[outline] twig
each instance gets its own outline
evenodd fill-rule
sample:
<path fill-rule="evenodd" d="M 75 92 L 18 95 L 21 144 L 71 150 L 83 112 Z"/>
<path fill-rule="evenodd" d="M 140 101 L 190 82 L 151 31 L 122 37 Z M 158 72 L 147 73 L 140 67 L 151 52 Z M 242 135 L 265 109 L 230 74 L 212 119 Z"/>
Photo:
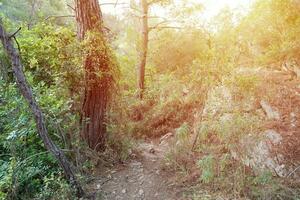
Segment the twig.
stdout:
<path fill-rule="evenodd" d="M 147 3 L 148 5 L 149 6 L 153 4 L 161 2 L 163 0 L 154 0 L 150 1 Z"/>
<path fill-rule="evenodd" d="M 114 7 L 116 7 L 118 3 L 118 0 L 116 0 Z"/>
<path fill-rule="evenodd" d="M 13 34 L 9 36 L 9 40 L 10 39 L 16 36 L 16 35 L 21 29 L 21 27 L 19 27 Z"/>
<path fill-rule="evenodd" d="M 158 28 L 162 25 L 170 22 L 169 20 L 164 20 L 160 22 L 153 26 L 148 28 L 149 30 L 150 31 L 154 29 Z"/>
<path fill-rule="evenodd" d="M 16 42 L 18 49 L 19 52 L 21 53 L 21 50 L 20 45 L 18 41 L 14 35 L 13 37 L 15 42 Z M 21 58 L 21 54 L 20 55 Z"/>
<path fill-rule="evenodd" d="M 49 20 L 51 18 L 65 18 L 69 17 L 72 18 L 76 16 L 74 15 L 62 15 L 60 16 L 49 16 L 45 18 L 45 20 Z"/>
<path fill-rule="evenodd" d="M 74 12 L 75 10 L 75 8 L 74 8 L 69 4 L 66 5 L 73 10 Z"/>
<path fill-rule="evenodd" d="M 158 26 L 160 27 L 156 27 L 156 29 L 179 29 L 177 30 L 184 29 L 182 27 L 170 26 Z"/>
<path fill-rule="evenodd" d="M 287 178 L 297 171 L 299 168 L 300 170 L 300 164 L 299 166 L 295 168 L 295 169 L 286 176 Z"/>
<path fill-rule="evenodd" d="M 115 8 L 117 5 L 127 5 L 127 3 L 118 3 L 118 1 L 114 2 L 116 3 L 104 3 L 100 4 L 100 6 L 107 5 L 114 5 Z"/>

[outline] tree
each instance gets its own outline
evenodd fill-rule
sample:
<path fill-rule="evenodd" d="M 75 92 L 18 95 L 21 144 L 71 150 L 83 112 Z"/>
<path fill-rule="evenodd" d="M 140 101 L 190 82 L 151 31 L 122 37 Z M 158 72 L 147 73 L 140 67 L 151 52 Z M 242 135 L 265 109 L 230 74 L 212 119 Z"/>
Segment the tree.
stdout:
<path fill-rule="evenodd" d="M 141 51 L 139 57 L 139 62 L 137 70 L 137 75 L 139 94 L 139 98 L 142 99 L 145 85 L 145 69 L 147 58 L 148 46 L 149 36 L 148 17 L 148 10 L 149 6 L 147 0 L 141 0 L 142 14 L 142 36 Z"/>
<path fill-rule="evenodd" d="M 81 115 L 82 129 L 82 136 L 87 142 L 90 148 L 97 150 L 104 150 L 106 141 L 106 112 L 114 83 L 114 79 L 113 77 L 115 66 L 110 49 L 104 36 L 104 32 L 103 19 L 100 7 L 97 0 L 76 0 L 75 3 L 76 18 L 77 24 L 77 34 L 79 39 L 84 41 L 86 48 L 86 53 L 84 61 L 85 79 L 84 98 Z"/>
<path fill-rule="evenodd" d="M 179 22 L 177 21 L 166 19 L 165 17 L 153 16 L 149 16 L 149 9 L 153 6 L 158 4 L 162 5 L 166 5 L 170 4 L 171 0 L 140 0 L 141 9 L 136 8 L 131 6 L 132 9 L 138 12 L 138 16 L 137 17 L 141 19 L 141 26 L 140 30 L 141 34 L 141 39 L 139 51 L 139 56 L 137 70 L 137 77 L 138 95 L 141 100 L 145 89 L 145 70 L 147 62 L 149 41 L 149 35 L 153 30 L 170 29 L 181 29 L 181 27 L 178 27 Z M 202 8 L 202 7 L 196 4 L 194 10 L 189 7 L 185 8 L 183 13 L 191 13 Z M 149 22 L 149 19 L 153 19 L 154 23 Z M 168 25 L 172 23 L 172 26 Z M 176 24 L 176 26 L 173 25 Z"/>
<path fill-rule="evenodd" d="M 142 100 L 145 87 L 145 69 L 147 62 L 148 47 L 149 39 L 149 35 L 150 31 L 157 28 L 161 25 L 168 23 L 168 20 L 164 20 L 151 27 L 149 25 L 149 17 L 150 19 L 149 13 L 149 9 L 153 4 L 158 3 L 167 2 L 163 0 L 155 0 L 151 1 L 145 0 L 141 0 L 140 2 L 141 10 L 137 9 L 136 9 L 143 15 L 139 17 L 141 20 L 141 42 L 137 70 L 137 77 L 138 95 L 141 100 Z"/>
<path fill-rule="evenodd" d="M 54 157 L 58 160 L 59 165 L 61 166 L 68 181 L 76 188 L 78 197 L 81 197 L 85 194 L 81 186 L 77 180 L 75 174 L 62 150 L 57 146 L 54 143 L 48 135 L 48 131 L 46 127 L 44 117 L 42 112 L 38 104 L 33 95 L 32 90 L 29 85 L 23 72 L 23 68 L 19 52 L 14 47 L 12 39 L 15 38 L 15 35 L 17 32 L 11 35 L 8 35 L 5 30 L 0 19 L 0 39 L 3 45 L 5 51 L 9 57 L 12 64 L 12 68 L 14 76 L 16 80 L 17 85 L 21 93 L 25 99 L 28 103 L 31 109 L 34 116 L 36 125 L 39 135 L 43 142 L 47 150 L 52 153 Z"/>
<path fill-rule="evenodd" d="M 50 16 L 65 15 L 68 11 L 66 8 L 64 1 L 56 0 L 1 0 L 0 3 L 0 12 L 2 13 L 11 20 L 17 22 L 21 22 L 27 24 L 28 28 L 30 28 L 34 25 L 40 21 L 45 19 L 45 18 Z M 62 19 L 60 20 L 61 24 L 63 23 Z"/>

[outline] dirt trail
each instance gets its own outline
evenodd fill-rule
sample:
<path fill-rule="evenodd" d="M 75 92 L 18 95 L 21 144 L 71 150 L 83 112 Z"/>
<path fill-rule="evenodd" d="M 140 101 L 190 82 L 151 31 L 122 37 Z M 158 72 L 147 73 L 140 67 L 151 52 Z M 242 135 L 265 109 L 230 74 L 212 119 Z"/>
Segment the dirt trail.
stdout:
<path fill-rule="evenodd" d="M 170 180 L 170 174 L 167 174 L 161 167 L 163 159 L 163 154 L 165 150 L 162 146 L 148 143 L 141 143 L 138 148 L 141 154 L 138 158 L 133 159 L 122 165 L 119 165 L 105 173 L 105 177 L 102 178 L 94 183 L 95 190 L 97 190 L 97 193 L 101 193 L 101 197 L 97 197 L 97 199 L 110 200 L 174 200 L 179 199 L 180 193 L 178 190 Z"/>

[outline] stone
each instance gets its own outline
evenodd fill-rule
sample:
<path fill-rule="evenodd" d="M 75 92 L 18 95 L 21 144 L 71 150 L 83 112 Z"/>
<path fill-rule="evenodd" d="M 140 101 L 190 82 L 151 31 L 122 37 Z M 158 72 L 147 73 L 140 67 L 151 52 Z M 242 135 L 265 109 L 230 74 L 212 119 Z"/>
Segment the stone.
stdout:
<path fill-rule="evenodd" d="M 264 100 L 262 100 L 261 99 L 260 104 L 262 108 L 266 114 L 268 118 L 269 119 L 273 119 L 278 120 L 280 119 L 280 115 L 278 111 L 272 108 L 271 105 L 267 104 L 269 103 Z"/>
<path fill-rule="evenodd" d="M 154 154 L 155 152 L 155 150 L 152 146 L 149 150 L 149 153 Z"/>
<path fill-rule="evenodd" d="M 248 135 L 244 137 L 240 140 L 240 151 L 231 151 L 231 154 L 234 159 L 240 160 L 247 166 L 251 167 L 257 174 L 261 173 L 266 170 L 270 170 L 271 172 L 275 172 L 275 174 L 283 178 L 288 172 L 285 165 L 281 164 L 283 157 L 282 155 L 278 153 L 274 155 L 272 152 L 273 148 L 276 148 L 276 145 L 280 145 L 281 140 L 282 142 L 282 137 L 279 133 L 274 130 L 267 130 L 262 133 L 262 137 Z"/>
<path fill-rule="evenodd" d="M 143 189 L 139 189 L 138 194 L 140 195 L 138 196 L 143 196 L 144 194 L 144 190 Z"/>
<path fill-rule="evenodd" d="M 122 189 L 121 193 L 122 192 L 124 194 L 127 192 L 126 189 Z"/>
<path fill-rule="evenodd" d="M 112 179 L 112 177 L 109 173 L 107 176 L 108 179 Z"/>

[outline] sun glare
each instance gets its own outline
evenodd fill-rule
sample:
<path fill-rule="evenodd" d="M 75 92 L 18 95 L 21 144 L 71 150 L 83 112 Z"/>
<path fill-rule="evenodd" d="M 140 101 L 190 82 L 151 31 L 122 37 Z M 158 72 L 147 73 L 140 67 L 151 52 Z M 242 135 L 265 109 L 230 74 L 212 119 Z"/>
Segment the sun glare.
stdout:
<path fill-rule="evenodd" d="M 204 8 L 203 14 L 206 18 L 210 18 L 216 15 L 223 9 L 227 7 L 233 10 L 237 10 L 241 11 L 241 9 L 247 9 L 250 5 L 253 0 L 200 0 L 200 4 L 201 2 L 203 4 L 205 9 Z M 197 2 L 199 2 L 198 0 Z"/>

